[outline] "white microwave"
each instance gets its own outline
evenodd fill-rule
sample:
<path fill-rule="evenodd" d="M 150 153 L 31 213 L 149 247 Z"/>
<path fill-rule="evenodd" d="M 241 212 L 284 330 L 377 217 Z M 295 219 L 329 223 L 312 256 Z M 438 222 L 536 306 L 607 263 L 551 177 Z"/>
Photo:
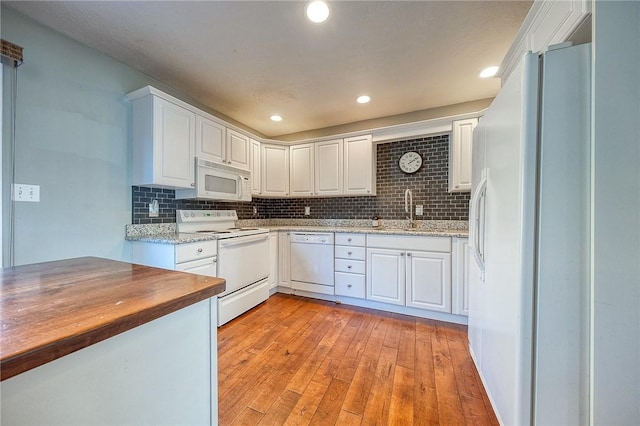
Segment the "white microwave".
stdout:
<path fill-rule="evenodd" d="M 201 159 L 196 159 L 195 172 L 196 176 L 194 189 L 178 189 L 175 191 L 176 199 L 208 199 L 222 201 L 251 201 L 251 173 L 250 171 L 226 165 L 215 163 Z"/>

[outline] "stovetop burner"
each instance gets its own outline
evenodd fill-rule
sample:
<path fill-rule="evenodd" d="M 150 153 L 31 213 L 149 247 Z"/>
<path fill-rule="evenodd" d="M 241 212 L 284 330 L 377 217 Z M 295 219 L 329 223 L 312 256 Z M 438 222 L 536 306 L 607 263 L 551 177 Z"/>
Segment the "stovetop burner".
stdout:
<path fill-rule="evenodd" d="M 176 210 L 176 221 L 178 233 L 203 234 L 220 235 L 220 238 L 228 238 L 269 232 L 265 229 L 236 227 L 237 214 L 235 210 Z"/>

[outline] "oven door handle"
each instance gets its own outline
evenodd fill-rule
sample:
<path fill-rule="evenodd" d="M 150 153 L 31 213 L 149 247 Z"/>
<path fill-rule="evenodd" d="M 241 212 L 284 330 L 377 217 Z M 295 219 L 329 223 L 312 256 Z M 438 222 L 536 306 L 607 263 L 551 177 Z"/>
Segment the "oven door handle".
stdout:
<path fill-rule="evenodd" d="M 225 239 L 219 240 L 219 247 L 221 248 L 226 247 L 230 247 L 239 245 L 243 245 L 256 242 L 265 241 L 269 239 L 269 233 L 253 235 L 243 236 Z"/>

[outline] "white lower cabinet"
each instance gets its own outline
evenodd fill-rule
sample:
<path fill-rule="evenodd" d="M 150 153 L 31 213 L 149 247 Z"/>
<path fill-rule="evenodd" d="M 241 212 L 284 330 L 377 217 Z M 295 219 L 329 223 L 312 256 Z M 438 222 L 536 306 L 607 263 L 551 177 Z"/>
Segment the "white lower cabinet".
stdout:
<path fill-rule="evenodd" d="M 412 251 L 406 253 L 406 306 L 451 313 L 451 254 L 431 252 Z"/>
<path fill-rule="evenodd" d="M 278 287 L 291 289 L 291 254 L 289 236 L 290 232 L 278 232 Z"/>
<path fill-rule="evenodd" d="M 270 268 L 269 279 L 268 279 L 270 291 L 278 287 L 278 282 L 279 257 L 278 248 L 278 232 L 271 232 L 269 236 L 269 254 L 270 258 L 269 260 Z"/>
<path fill-rule="evenodd" d="M 423 237 L 371 235 L 367 237 L 366 260 L 367 264 L 366 281 L 367 285 L 366 298 L 375 301 L 404 306 L 448 313 L 451 313 L 451 239 L 447 237 Z"/>
<path fill-rule="evenodd" d="M 453 275 L 452 280 L 452 313 L 460 315 L 468 315 L 469 307 L 469 262 L 472 261 L 470 248 L 468 238 L 455 238 L 454 243 L 453 250 L 454 266 L 452 270 Z"/>
<path fill-rule="evenodd" d="M 339 233 L 335 233 L 335 242 L 334 253 L 335 295 L 364 299 L 366 296 L 366 283 L 365 279 L 366 267 L 366 263 L 365 234 Z"/>
<path fill-rule="evenodd" d="M 405 252 L 398 250 L 374 248 L 367 248 L 367 286 L 366 299 L 399 305 L 405 305 L 405 277 L 406 273 Z"/>

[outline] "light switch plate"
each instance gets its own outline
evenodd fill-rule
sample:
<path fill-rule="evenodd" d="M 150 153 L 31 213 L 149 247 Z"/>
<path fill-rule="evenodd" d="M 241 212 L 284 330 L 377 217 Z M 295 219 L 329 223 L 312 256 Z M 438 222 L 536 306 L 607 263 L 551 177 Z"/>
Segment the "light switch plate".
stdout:
<path fill-rule="evenodd" d="M 40 202 L 40 185 L 17 184 L 13 184 L 13 201 Z"/>
<path fill-rule="evenodd" d="M 307 206 L 306 205 L 304 215 L 310 215 L 310 208 L 311 207 Z"/>
<path fill-rule="evenodd" d="M 423 205 L 416 205 L 416 210 L 415 212 L 416 216 L 422 216 L 423 214 Z"/>

